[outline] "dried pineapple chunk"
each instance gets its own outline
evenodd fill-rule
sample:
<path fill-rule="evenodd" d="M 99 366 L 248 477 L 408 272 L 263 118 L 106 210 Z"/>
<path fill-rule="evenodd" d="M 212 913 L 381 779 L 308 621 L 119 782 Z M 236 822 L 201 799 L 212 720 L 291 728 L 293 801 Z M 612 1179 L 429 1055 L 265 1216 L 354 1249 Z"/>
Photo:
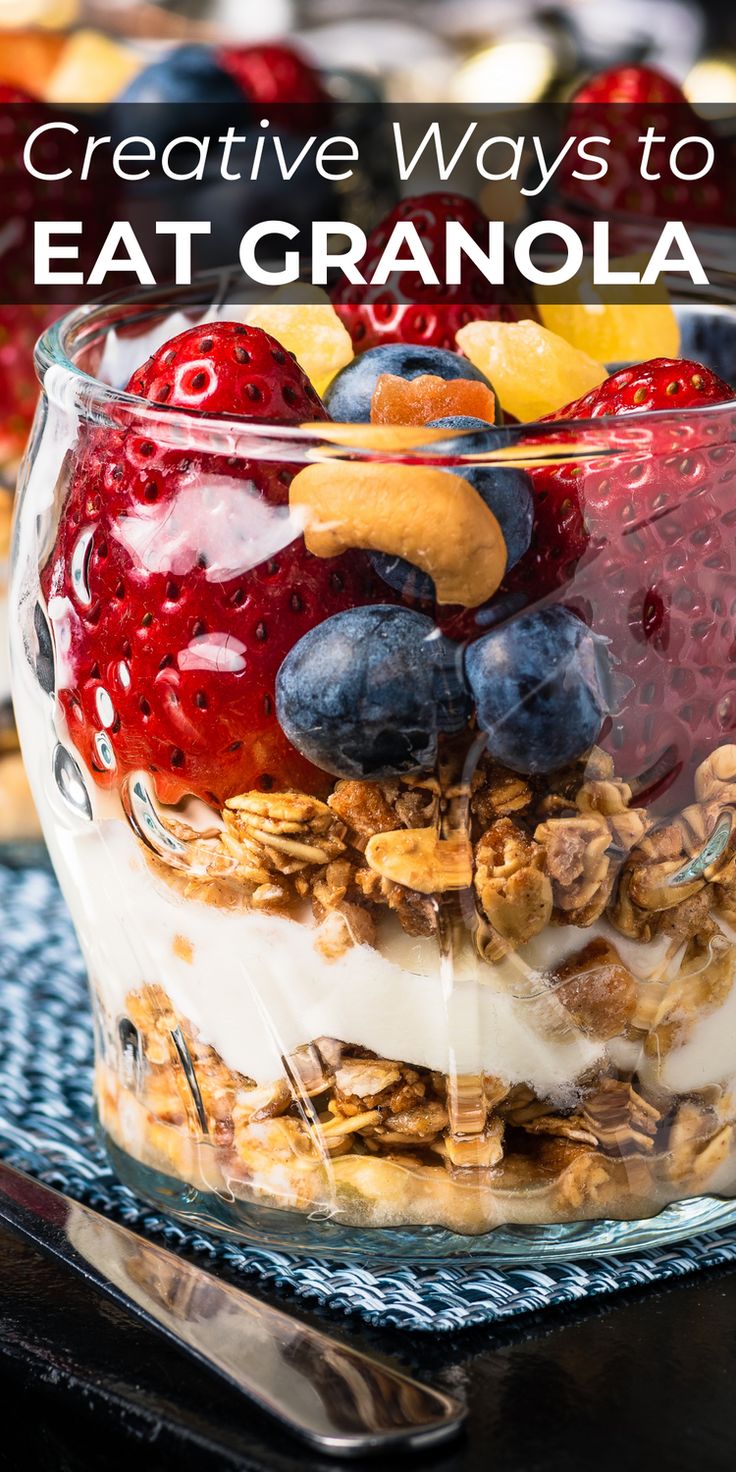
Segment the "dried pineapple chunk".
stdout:
<path fill-rule="evenodd" d="M 641 362 L 656 357 L 677 357 L 680 349 L 680 331 L 666 286 L 661 281 L 646 288 L 636 287 L 633 301 L 631 286 L 613 284 L 600 288 L 594 283 L 591 263 L 585 262 L 575 282 L 570 284 L 571 303 L 561 305 L 553 292 L 537 289 L 537 306 L 542 324 L 564 338 L 573 346 L 608 365 Z M 647 263 L 646 254 L 636 253 L 613 261 L 616 272 L 643 272 Z"/>
<path fill-rule="evenodd" d="M 291 289 L 292 300 L 288 303 L 275 300 L 271 303 L 250 307 L 245 315 L 247 323 L 265 330 L 278 340 L 286 350 L 292 352 L 320 396 L 339 370 L 353 359 L 352 339 L 323 291 L 317 288 L 303 287 L 301 293 L 304 299 L 297 304 L 292 301 L 296 288 Z"/>
<path fill-rule="evenodd" d="M 524 320 L 516 323 L 480 321 L 467 324 L 457 334 L 458 346 L 475 366 L 485 374 L 493 384 L 503 409 L 523 422 L 533 421 L 560 408 L 586 393 L 606 379 L 607 373 L 602 364 L 535 321 Z"/>
<path fill-rule="evenodd" d="M 675 358 L 679 355 L 680 335 L 674 311 L 669 303 L 591 303 L 564 305 L 539 303 L 539 313 L 545 327 L 562 337 L 574 347 L 609 365 L 644 361 L 657 357 Z"/>
<path fill-rule="evenodd" d="M 97 31 L 87 28 L 83 28 L 72 33 L 66 41 L 53 71 L 45 83 L 44 97 L 47 102 L 66 104 L 103 104 L 114 100 L 141 69 L 141 57 L 132 49 Z"/>

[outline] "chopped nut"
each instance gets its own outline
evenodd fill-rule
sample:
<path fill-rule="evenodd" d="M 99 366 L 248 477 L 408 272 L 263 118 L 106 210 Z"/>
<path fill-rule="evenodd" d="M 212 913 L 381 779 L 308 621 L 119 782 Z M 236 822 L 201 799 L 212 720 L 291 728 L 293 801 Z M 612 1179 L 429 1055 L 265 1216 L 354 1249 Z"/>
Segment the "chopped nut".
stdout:
<path fill-rule="evenodd" d="M 537 827 L 534 838 L 545 850 L 547 870 L 552 880 L 554 905 L 566 917 L 566 923 L 582 923 L 580 915 L 585 914 L 584 924 L 591 924 L 604 910 L 613 886 L 614 871 L 607 852 L 611 842 L 610 827 L 602 815 L 550 819 Z"/>
<path fill-rule="evenodd" d="M 412 1109 L 425 1099 L 429 1084 L 419 1071 L 404 1064 L 398 1064 L 387 1060 L 354 1058 L 344 1055 L 336 1072 L 335 1106 L 341 1113 L 348 1114 L 360 1112 L 366 1108 L 381 1110 L 382 1114 L 397 1114 Z"/>
<path fill-rule="evenodd" d="M 386 1116 L 375 1130 L 375 1138 L 386 1139 L 393 1143 L 426 1143 L 437 1136 L 448 1124 L 448 1110 L 438 1101 L 430 1101 L 410 1109 Z"/>
<path fill-rule="evenodd" d="M 576 805 L 582 814 L 599 813 L 607 817 L 618 816 L 628 811 L 632 797 L 631 788 L 625 783 L 610 779 L 602 780 L 588 779 L 582 786 L 576 796 Z"/>
<path fill-rule="evenodd" d="M 588 926 L 603 913 L 610 899 L 618 870 L 625 857 L 644 837 L 648 824 L 646 813 L 629 806 L 632 794 L 629 785 L 613 780 L 611 760 L 600 752 L 588 765 L 584 781 L 575 794 L 576 813 L 569 816 L 550 817 L 536 828 L 535 838 L 545 848 L 547 869 L 552 881 L 556 918 L 563 922 Z"/>
<path fill-rule="evenodd" d="M 720 936 L 709 940 L 705 957 L 696 953 L 689 962 L 686 956 L 679 974 L 664 990 L 659 989 L 650 1019 L 650 1028 L 644 1042 L 644 1050 L 647 1056 L 660 1059 L 685 1042 L 697 1022 L 723 1004 L 734 986 L 734 971 L 731 944 Z"/>
<path fill-rule="evenodd" d="M 497 1117 L 489 1119 L 482 1133 L 470 1135 L 454 1135 L 449 1132 L 444 1136 L 444 1151 L 447 1165 L 451 1168 L 461 1170 L 472 1168 L 492 1168 L 500 1162 L 503 1156 L 504 1121 Z"/>
<path fill-rule="evenodd" d="M 620 875 L 617 893 L 608 910 L 608 918 L 624 934 L 647 942 L 662 932 L 674 938 L 714 934 L 716 928 L 709 913 L 715 901 L 714 887 L 707 882 L 704 874 L 677 884 L 672 882 L 700 846 L 699 823 L 692 809 L 687 809 L 685 817 L 655 829 L 645 836 L 629 857 Z"/>
<path fill-rule="evenodd" d="M 260 1173 L 272 1170 L 277 1163 L 299 1176 L 305 1171 L 311 1172 L 318 1159 L 317 1149 L 311 1133 L 301 1120 L 285 1116 L 254 1121 L 249 1114 L 242 1116 L 236 1107 L 234 1143 L 237 1156 L 257 1180 Z"/>
<path fill-rule="evenodd" d="M 609 1171 L 601 1155 L 578 1143 L 570 1141 L 556 1140 L 549 1142 L 558 1147 L 564 1147 L 565 1153 L 558 1156 L 560 1173 L 556 1192 L 557 1200 L 562 1208 L 577 1211 L 589 1208 L 597 1202 L 603 1188 L 609 1181 Z M 550 1151 L 545 1162 L 550 1164 L 554 1157 Z"/>
<path fill-rule="evenodd" d="M 471 810 L 478 825 L 483 831 L 498 818 L 523 811 L 529 807 L 533 799 L 533 789 L 527 780 L 504 768 L 485 763 L 476 768 L 471 785 Z"/>
<path fill-rule="evenodd" d="M 472 851 L 464 832 L 453 833 L 449 838 L 439 838 L 434 828 L 402 829 L 374 835 L 366 846 L 366 859 L 370 868 L 389 882 L 397 883 L 426 895 L 469 887 L 472 882 Z"/>
<path fill-rule="evenodd" d="M 318 928 L 314 943 L 315 947 L 325 960 L 331 962 L 340 959 L 348 950 L 357 945 L 373 945 L 375 941 L 375 923 L 368 911 L 360 905 L 343 902 L 339 908 L 328 913 Z"/>
<path fill-rule="evenodd" d="M 729 1154 L 734 1144 L 734 1125 L 730 1122 L 724 1124 L 717 1111 L 691 1101 L 687 1101 L 680 1105 L 669 1133 L 666 1175 L 668 1179 L 681 1185 L 687 1183 L 691 1188 L 702 1189 L 713 1172 Z"/>
<path fill-rule="evenodd" d="M 481 908 L 492 929 L 493 935 L 483 942 L 483 954 L 489 960 L 497 960 L 510 949 L 516 949 L 541 931 L 550 920 L 552 909 L 552 887 L 544 868 L 544 850 L 508 818 L 501 818 L 486 831 L 476 848 L 475 886 Z"/>
<path fill-rule="evenodd" d="M 381 876 L 367 866 L 356 870 L 354 878 L 358 891 L 372 903 L 385 905 L 392 911 L 407 934 L 415 936 L 426 936 L 434 934 L 437 928 L 437 918 L 434 900 L 429 896 L 408 889 Z"/>
<path fill-rule="evenodd" d="M 632 1150 L 648 1153 L 652 1151 L 654 1138 L 662 1113 L 641 1096 L 628 1081 L 607 1078 L 602 1080 L 598 1090 L 586 1100 L 582 1117 L 600 1147 L 605 1151 L 622 1154 Z"/>
<path fill-rule="evenodd" d="M 292 1094 L 288 1081 L 284 1078 L 266 1086 L 238 1090 L 234 1100 L 239 1121 L 249 1120 L 258 1121 L 272 1118 L 284 1114 L 292 1103 Z"/>
<path fill-rule="evenodd" d="M 398 792 L 398 783 L 388 784 L 340 780 L 328 800 L 329 805 L 353 836 L 367 840 L 376 833 L 393 830 L 397 826 L 395 809 L 389 798 L 389 793 L 395 798 Z"/>
<path fill-rule="evenodd" d="M 604 1040 L 618 1036 L 625 1031 L 633 1016 L 637 1001 L 637 987 L 634 977 L 624 965 L 614 947 L 601 939 L 596 939 L 569 959 L 551 975 L 549 984 L 557 1000 L 579 1029 L 589 1037 Z"/>
<path fill-rule="evenodd" d="M 336 1070 L 335 1080 L 338 1097 L 352 1097 L 361 1100 L 378 1097 L 394 1087 L 401 1079 L 401 1068 L 396 1062 L 380 1059 L 364 1059 L 345 1057 Z"/>
<path fill-rule="evenodd" d="M 313 1043 L 300 1047 L 289 1054 L 286 1063 L 289 1074 L 299 1094 L 305 1094 L 311 1099 L 334 1087 L 335 1080 L 334 1073 L 327 1064 L 324 1056 L 317 1044 Z"/>
<path fill-rule="evenodd" d="M 696 770 L 694 781 L 695 793 L 698 801 L 706 803 L 716 801 L 723 804 L 736 802 L 736 745 L 727 744 L 718 748 L 705 759 Z"/>

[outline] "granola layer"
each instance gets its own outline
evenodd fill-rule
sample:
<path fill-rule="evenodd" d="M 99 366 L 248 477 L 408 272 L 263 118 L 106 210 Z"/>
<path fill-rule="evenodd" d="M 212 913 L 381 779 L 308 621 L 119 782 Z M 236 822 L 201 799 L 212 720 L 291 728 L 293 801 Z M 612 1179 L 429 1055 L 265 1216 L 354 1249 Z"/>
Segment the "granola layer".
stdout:
<path fill-rule="evenodd" d="M 333 1038 L 317 1038 L 289 1055 L 282 1076 L 264 1087 L 225 1066 L 222 1059 L 171 1006 L 163 990 L 149 986 L 128 997 L 126 1028 L 120 1035 L 121 1057 L 99 1061 L 97 1087 L 101 1123 L 116 1144 L 147 1165 L 196 1186 L 198 1190 L 305 1212 L 324 1210 L 346 1224 L 381 1226 L 427 1222 L 465 1233 L 480 1233 L 502 1223 L 559 1222 L 606 1217 L 622 1218 L 651 1215 L 670 1201 L 709 1190 L 736 1190 L 736 1103 L 727 1092 L 665 1101 L 648 1096 L 627 1079 L 608 1072 L 582 1081 L 575 1108 L 562 1110 L 529 1088 L 486 1075 L 479 1081 L 458 1079 L 376 1055 Z"/>

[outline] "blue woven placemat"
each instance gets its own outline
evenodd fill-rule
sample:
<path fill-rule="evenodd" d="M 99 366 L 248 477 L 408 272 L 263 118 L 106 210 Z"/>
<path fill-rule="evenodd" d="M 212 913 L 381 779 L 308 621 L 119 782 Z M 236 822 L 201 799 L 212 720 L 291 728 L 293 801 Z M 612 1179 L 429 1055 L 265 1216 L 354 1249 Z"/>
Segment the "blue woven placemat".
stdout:
<path fill-rule="evenodd" d="M 117 1181 L 95 1139 L 91 1108 L 92 1035 L 84 970 L 69 916 L 52 875 L 42 868 L 0 869 L 0 1154 L 4 1159 L 138 1230 L 165 1240 L 170 1247 L 184 1246 L 211 1267 L 221 1263 L 243 1275 L 293 1292 L 301 1299 L 345 1313 L 357 1313 L 372 1324 L 429 1331 L 454 1330 L 680 1276 L 736 1261 L 736 1230 L 712 1232 L 671 1247 L 648 1248 L 631 1257 L 597 1259 L 533 1267 L 461 1267 L 448 1264 L 419 1268 L 404 1266 L 372 1270 L 357 1265 L 329 1263 L 243 1247 L 180 1226 L 146 1206 Z"/>

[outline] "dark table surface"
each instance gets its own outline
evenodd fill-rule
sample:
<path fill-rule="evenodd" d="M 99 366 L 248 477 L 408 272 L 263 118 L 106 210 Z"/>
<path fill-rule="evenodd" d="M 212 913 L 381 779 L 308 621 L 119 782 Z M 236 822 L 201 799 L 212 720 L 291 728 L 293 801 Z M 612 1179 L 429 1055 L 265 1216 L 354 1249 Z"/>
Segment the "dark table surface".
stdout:
<path fill-rule="evenodd" d="M 313 1321 L 465 1397 L 470 1408 L 465 1437 L 441 1452 L 401 1458 L 408 1472 L 414 1465 L 445 1472 L 630 1472 L 662 1466 L 669 1472 L 732 1472 L 736 1462 L 736 1271 L 721 1270 L 658 1289 L 639 1290 L 593 1306 L 528 1316 L 499 1328 L 474 1329 L 452 1336 L 367 1331 L 352 1320 L 312 1315 Z M 109 1472 L 229 1471 L 290 1472 L 295 1466 L 314 1472 L 359 1464 L 316 1457 L 283 1435 L 227 1388 L 71 1277 L 10 1238 L 0 1234 L 0 1468 L 69 1472 L 99 1468 Z"/>

